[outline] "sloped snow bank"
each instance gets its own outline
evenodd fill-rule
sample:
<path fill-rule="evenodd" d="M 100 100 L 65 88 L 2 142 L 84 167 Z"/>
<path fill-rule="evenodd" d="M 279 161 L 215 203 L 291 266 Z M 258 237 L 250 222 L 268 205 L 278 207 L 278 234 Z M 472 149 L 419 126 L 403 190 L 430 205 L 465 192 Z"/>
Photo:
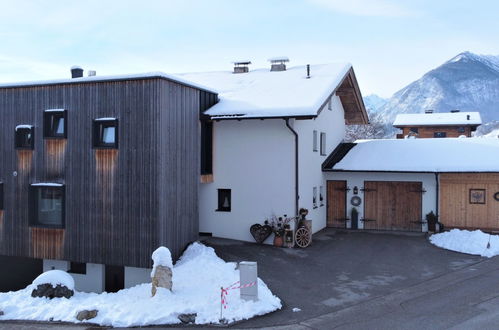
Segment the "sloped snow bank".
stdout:
<path fill-rule="evenodd" d="M 439 247 L 450 250 L 475 255 L 479 255 L 485 257 L 493 257 L 499 254 L 499 236 L 487 234 L 479 230 L 471 231 L 466 230 L 452 229 L 450 231 L 432 235 L 429 239 L 431 243 Z M 486 247 L 490 241 L 489 249 Z"/>
<path fill-rule="evenodd" d="M 155 297 L 151 297 L 151 283 L 140 285 L 114 293 L 104 293 L 100 294 L 76 292 L 72 299 L 60 298 L 31 298 L 32 285 L 20 291 L 4 293 L 0 293 L 0 309 L 5 313 L 0 320 L 26 320 L 78 322 L 75 317 L 78 311 L 97 309 L 99 314 L 89 322 L 106 326 L 123 327 L 181 323 L 177 315 L 185 313 L 197 313 L 196 324 L 219 323 L 220 313 L 220 287 L 226 287 L 239 280 L 239 271 L 235 269 L 236 263 L 228 263 L 217 257 L 213 249 L 195 242 L 186 251 L 182 257 L 173 268 L 173 292 L 159 287 Z M 281 308 L 281 300 L 273 294 L 260 278 L 258 282 L 259 301 L 241 301 L 238 290 L 229 291 L 227 309 L 223 309 L 223 316 L 229 323 L 268 313 Z"/>

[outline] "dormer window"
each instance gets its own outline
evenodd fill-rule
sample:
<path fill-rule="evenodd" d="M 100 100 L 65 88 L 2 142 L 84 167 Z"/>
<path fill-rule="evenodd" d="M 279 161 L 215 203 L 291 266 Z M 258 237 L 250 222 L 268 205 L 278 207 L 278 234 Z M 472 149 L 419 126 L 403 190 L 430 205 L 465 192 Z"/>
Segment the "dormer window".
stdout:
<path fill-rule="evenodd" d="M 103 148 L 118 149 L 118 120 L 115 118 L 99 118 L 94 120 L 93 125 L 93 144 L 94 148 Z"/>
<path fill-rule="evenodd" d="M 34 131 L 33 126 L 29 125 L 18 125 L 15 129 L 15 148 L 18 149 L 33 149 L 34 147 Z"/>
<path fill-rule="evenodd" d="M 67 138 L 67 111 L 63 109 L 50 109 L 44 111 L 44 138 Z"/>

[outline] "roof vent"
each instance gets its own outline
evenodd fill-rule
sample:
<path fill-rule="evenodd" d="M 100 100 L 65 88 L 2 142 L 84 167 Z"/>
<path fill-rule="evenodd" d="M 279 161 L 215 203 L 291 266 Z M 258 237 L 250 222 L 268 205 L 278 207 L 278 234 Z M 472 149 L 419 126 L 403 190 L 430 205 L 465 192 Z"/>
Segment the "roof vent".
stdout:
<path fill-rule="evenodd" d="M 83 69 L 79 66 L 72 66 L 71 69 L 71 74 L 72 78 L 79 78 L 83 77 Z"/>
<path fill-rule="evenodd" d="M 289 58 L 284 56 L 280 56 L 282 57 L 276 57 L 268 59 L 269 62 L 271 62 L 271 70 L 269 71 L 286 71 L 286 62 L 289 62 Z"/>
<path fill-rule="evenodd" d="M 455 109 L 450 111 L 452 113 L 458 113 L 461 111 L 459 109 Z"/>
<path fill-rule="evenodd" d="M 89 70 L 88 72 L 88 76 L 91 77 L 96 76 L 96 71 L 94 70 Z"/>
<path fill-rule="evenodd" d="M 470 115 L 468 113 L 467 118 L 467 120 L 470 120 Z"/>
<path fill-rule="evenodd" d="M 426 111 L 425 109 L 425 114 L 432 114 L 434 110 L 432 109 L 427 109 Z"/>
<path fill-rule="evenodd" d="M 236 61 L 232 63 L 234 64 L 234 69 L 233 73 L 245 73 L 249 72 L 249 70 L 248 65 L 251 64 L 251 61 Z"/>

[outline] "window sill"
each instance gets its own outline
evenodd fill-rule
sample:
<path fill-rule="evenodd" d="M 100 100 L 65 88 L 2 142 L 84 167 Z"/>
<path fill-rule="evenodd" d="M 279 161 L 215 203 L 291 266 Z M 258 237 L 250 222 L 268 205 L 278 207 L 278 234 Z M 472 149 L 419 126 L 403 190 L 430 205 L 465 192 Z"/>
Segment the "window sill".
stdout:
<path fill-rule="evenodd" d="M 229 210 L 221 209 L 217 209 L 214 211 L 219 212 L 231 212 L 230 208 Z"/>
<path fill-rule="evenodd" d="M 50 225 L 34 224 L 30 224 L 29 227 L 31 228 L 48 229 L 65 229 L 65 226 L 61 225 Z"/>
<path fill-rule="evenodd" d="M 65 136 L 44 136 L 44 139 L 67 139 L 67 137 Z"/>
<path fill-rule="evenodd" d="M 319 206 L 314 206 L 313 209 L 317 209 L 318 207 Z"/>
<path fill-rule="evenodd" d="M 93 149 L 118 149 L 118 147 L 114 145 L 100 145 L 96 146 L 93 146 Z"/>
<path fill-rule="evenodd" d="M 15 147 L 16 150 L 34 150 L 34 147 Z"/>

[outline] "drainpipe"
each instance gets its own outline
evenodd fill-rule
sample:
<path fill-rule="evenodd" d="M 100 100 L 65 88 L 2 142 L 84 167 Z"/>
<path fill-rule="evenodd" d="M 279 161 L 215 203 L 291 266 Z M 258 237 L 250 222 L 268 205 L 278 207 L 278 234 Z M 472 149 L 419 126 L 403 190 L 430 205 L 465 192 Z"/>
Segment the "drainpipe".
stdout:
<path fill-rule="evenodd" d="M 436 187 L 436 212 L 437 222 L 439 222 L 439 173 L 437 172 L 435 173 Z"/>
<path fill-rule="evenodd" d="M 289 124 L 289 118 L 285 118 L 285 122 L 288 129 L 292 132 L 295 137 L 295 215 L 298 215 L 299 191 L 299 174 L 298 170 L 299 166 L 298 159 L 298 144 L 299 138 L 297 133 Z"/>

